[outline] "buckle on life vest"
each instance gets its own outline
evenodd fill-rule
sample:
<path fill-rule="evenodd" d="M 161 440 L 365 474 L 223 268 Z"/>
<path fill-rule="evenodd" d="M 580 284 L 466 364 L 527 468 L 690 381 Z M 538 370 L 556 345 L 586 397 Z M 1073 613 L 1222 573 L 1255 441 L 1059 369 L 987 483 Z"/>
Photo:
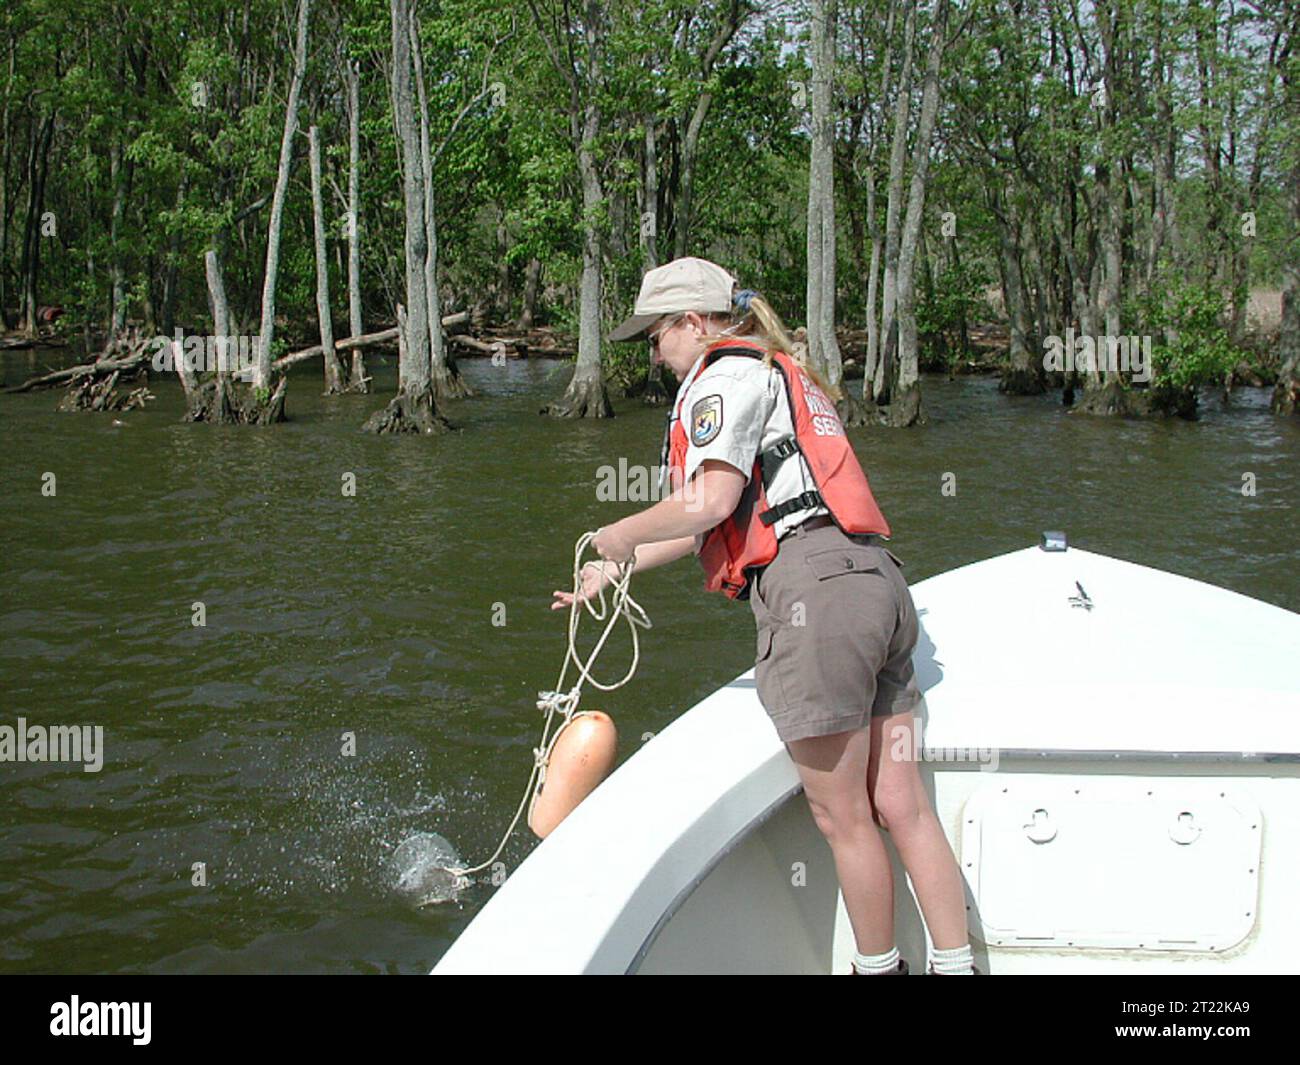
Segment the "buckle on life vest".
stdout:
<path fill-rule="evenodd" d="M 759 454 L 759 458 L 763 482 L 765 488 L 769 487 L 776 473 L 782 462 L 799 451 L 796 441 L 792 438 L 788 438 L 779 442 L 771 448 Z"/>
<path fill-rule="evenodd" d="M 769 527 L 779 519 L 797 511 L 825 505 L 821 495 L 817 490 L 804 492 L 784 502 L 773 507 L 759 516 L 762 523 Z"/>

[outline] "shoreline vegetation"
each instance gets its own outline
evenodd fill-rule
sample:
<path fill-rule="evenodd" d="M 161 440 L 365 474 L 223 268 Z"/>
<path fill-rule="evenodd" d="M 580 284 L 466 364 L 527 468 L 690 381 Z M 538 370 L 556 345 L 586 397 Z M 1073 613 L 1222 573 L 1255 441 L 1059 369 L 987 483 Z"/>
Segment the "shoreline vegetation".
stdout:
<path fill-rule="evenodd" d="M 0 351 L 64 344 L 87 361 L 25 379 L 5 392 L 63 387 L 59 410 L 148 409 L 151 343 L 161 337 L 187 399 L 185 420 L 270 425 L 291 417 L 287 368 L 318 360 L 325 394 L 368 396 L 367 351 L 397 350 L 398 390 L 357 425 L 373 433 L 446 432 L 442 403 L 471 396 L 457 359 L 572 358 L 569 386 L 539 413 L 560 418 L 612 417 L 611 393 L 664 404 L 675 386 L 647 368 L 643 346 L 607 343 L 608 329 L 631 308 L 644 271 L 689 254 L 720 261 L 797 327 L 804 356 L 830 385 L 845 425 L 924 426 L 923 371 L 998 372 L 1006 396 L 1055 392 L 1077 414 L 1196 418 L 1199 388 L 1270 387 L 1276 416 L 1300 414 L 1300 22 L 1283 0 L 1234 5 L 1220 0 L 1105 0 L 1082 10 L 1065 0 L 811 0 L 806 16 L 766 2 L 643 5 L 323 0 L 166 10 L 94 0 L 68 8 L 17 0 L 0 23 Z M 217 338 L 236 338 L 237 366 L 214 357 Z"/>
<path fill-rule="evenodd" d="M 164 375 L 174 371 L 173 347 L 160 354 L 160 345 L 169 339 L 159 334 L 141 343 L 142 323 L 129 323 L 136 348 L 126 352 L 121 341 L 74 365 L 36 375 L 0 389 L 0 395 L 64 387 L 57 410 L 140 410 L 152 396 L 148 391 L 149 373 L 159 374 L 158 362 L 165 362 Z M 521 330 L 513 323 L 492 323 L 480 311 L 453 313 L 442 318 L 444 332 L 460 358 L 481 358 L 495 362 L 534 358 L 573 359 L 578 339 L 543 325 Z M 1006 375 L 1011 369 L 1009 323 L 990 319 L 965 328 L 964 343 L 948 344 L 944 338 L 923 338 L 920 372 L 956 375 Z M 1240 358 L 1217 381 L 1209 382 L 1228 393 L 1235 387 L 1275 387 L 1279 372 L 1278 359 L 1268 357 L 1277 340 L 1276 292 L 1263 291 L 1251 294 L 1260 316 L 1249 319 Z M 863 381 L 870 340 L 867 330 L 838 325 L 836 334 L 845 381 Z M 82 338 L 63 334 L 54 326 L 45 326 L 34 337 L 13 331 L 0 336 L 0 358 L 7 351 L 78 349 Z M 639 397 L 655 403 L 647 364 L 609 374 L 608 387 L 620 398 Z M 395 325 L 334 342 L 339 354 L 360 348 L 399 354 L 398 329 Z M 200 352 L 189 368 L 197 372 L 215 368 L 216 338 L 209 334 L 185 334 L 177 327 L 176 339 L 192 347 L 197 340 Z M 281 356 L 271 363 L 276 372 L 323 356 L 319 342 Z M 234 351 L 245 357 L 250 348 L 248 337 L 227 337 L 231 372 L 238 376 Z M 797 343 L 806 346 L 806 331 L 802 326 L 794 332 Z M 662 382 L 665 398 L 674 391 L 673 382 Z M 119 392 L 118 384 L 136 386 L 130 393 Z M 996 310 L 996 294 L 990 294 L 990 311 Z"/>

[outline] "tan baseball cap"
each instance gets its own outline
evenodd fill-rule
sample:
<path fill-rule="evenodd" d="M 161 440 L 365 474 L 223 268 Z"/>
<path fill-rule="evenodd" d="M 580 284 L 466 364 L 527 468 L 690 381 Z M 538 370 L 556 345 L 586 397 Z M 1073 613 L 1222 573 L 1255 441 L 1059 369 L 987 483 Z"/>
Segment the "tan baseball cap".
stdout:
<path fill-rule="evenodd" d="M 701 314 L 723 314 L 731 311 L 733 291 L 739 281 L 721 266 L 709 261 L 693 257 L 683 257 L 651 270 L 644 275 L 632 315 L 611 332 L 609 339 L 616 342 L 644 339 L 649 327 L 665 315 L 694 311 Z"/>

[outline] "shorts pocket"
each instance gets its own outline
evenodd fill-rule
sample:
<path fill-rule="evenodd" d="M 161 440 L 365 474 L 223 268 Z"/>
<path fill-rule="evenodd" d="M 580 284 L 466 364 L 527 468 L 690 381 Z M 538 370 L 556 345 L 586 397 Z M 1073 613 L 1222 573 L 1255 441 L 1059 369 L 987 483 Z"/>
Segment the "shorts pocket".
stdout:
<path fill-rule="evenodd" d="M 878 558 L 868 547 L 844 546 L 811 553 L 806 556 L 806 561 L 819 581 L 826 580 L 849 573 L 879 571 L 880 565 Z"/>
<path fill-rule="evenodd" d="M 781 675 L 782 665 L 781 654 L 788 654 L 788 648 L 778 649 L 775 644 L 776 629 L 770 623 L 759 626 L 757 636 L 756 659 L 754 670 L 756 692 L 761 704 L 769 715 L 785 713 L 787 706 L 784 686 Z"/>

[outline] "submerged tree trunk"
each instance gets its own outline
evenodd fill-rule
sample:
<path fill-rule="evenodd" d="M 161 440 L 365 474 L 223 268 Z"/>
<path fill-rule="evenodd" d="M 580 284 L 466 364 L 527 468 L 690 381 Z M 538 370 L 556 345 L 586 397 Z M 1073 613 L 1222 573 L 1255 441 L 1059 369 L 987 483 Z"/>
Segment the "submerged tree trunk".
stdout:
<path fill-rule="evenodd" d="M 319 332 L 323 355 L 325 394 L 337 394 L 344 391 L 343 369 L 335 350 L 330 298 L 328 262 L 321 181 L 320 145 L 318 126 L 312 125 L 309 130 L 309 161 L 313 214 L 313 226 L 316 268 L 316 300 Z"/>
<path fill-rule="evenodd" d="M 423 195 L 422 158 L 412 105 L 411 66 L 408 26 L 408 6 L 405 0 L 391 0 L 393 51 L 393 98 L 403 176 L 405 224 L 404 237 L 406 303 L 399 310 L 399 331 L 405 345 L 404 355 L 399 360 L 399 393 L 419 395 L 431 386 L 429 334 L 426 319 L 428 305 L 425 289 L 425 261 L 427 250 Z"/>
<path fill-rule="evenodd" d="M 1127 387 L 1120 367 L 1111 368 L 1106 358 L 1108 338 L 1119 338 L 1123 263 L 1124 186 L 1123 159 L 1115 156 L 1097 164 L 1095 169 L 1097 204 L 1100 214 L 1098 263 L 1100 279 L 1097 289 L 1096 308 L 1103 334 L 1095 339 L 1096 359 L 1084 377 L 1085 392 L 1075 411 L 1108 416 L 1141 413 L 1146 405 L 1136 401 Z M 1104 56 L 1102 68 L 1106 100 L 1100 110 L 1101 143 L 1105 149 L 1114 143 L 1119 101 L 1119 75 L 1122 41 L 1121 11 L 1095 10 Z M 1211 213 L 1210 229 L 1214 227 L 1215 207 Z M 1216 176 L 1214 199 L 1218 200 Z"/>
<path fill-rule="evenodd" d="M 462 379 L 454 359 L 448 350 L 441 327 L 440 299 L 436 280 L 438 245 L 434 205 L 433 162 L 430 149 L 429 120 L 421 44 L 416 21 L 412 12 L 410 28 L 410 41 L 420 113 L 420 153 L 423 212 L 425 235 L 424 285 L 429 336 L 432 387 L 436 401 L 469 396 L 473 393 Z"/>
<path fill-rule="evenodd" d="M 236 348 L 239 339 L 231 335 L 230 315 L 219 256 L 215 248 L 209 248 L 205 255 L 205 269 L 213 320 L 213 352 L 215 356 L 215 374 L 202 382 L 186 362 L 180 344 L 172 343 L 173 368 L 177 373 L 186 397 L 186 412 L 182 421 L 224 424 L 253 424 L 268 425 L 284 420 L 284 406 L 287 378 L 281 374 L 274 389 L 263 395 L 254 388 L 236 390 L 233 375 L 247 380 L 251 375 L 257 354 L 256 349 Z"/>
<path fill-rule="evenodd" d="M 896 313 L 904 173 L 906 157 L 907 131 L 909 123 L 917 0 L 903 0 L 905 7 L 904 46 L 893 128 L 886 213 L 885 253 L 881 326 L 882 353 L 877 366 L 873 386 L 880 402 L 891 402 L 890 383 L 894 376 L 892 365 L 897 349 L 897 328 Z"/>
<path fill-rule="evenodd" d="M 298 104 L 306 67 L 307 37 L 311 0 L 300 0 L 293 67 L 281 144 L 276 183 L 272 199 L 268 229 L 259 339 L 252 377 L 254 398 L 266 401 L 268 415 L 275 410 L 270 397 L 271 355 L 274 332 L 275 304 L 283 209 L 292 160 L 292 139 L 298 127 Z M 283 377 L 275 392 L 281 397 L 278 408 L 282 419 L 284 382 Z"/>
<path fill-rule="evenodd" d="M 205 273 L 209 291 L 216 344 L 217 364 L 210 401 L 208 405 L 208 416 L 205 420 L 226 424 L 238 422 L 238 403 L 231 385 L 231 337 L 229 308 L 219 256 L 215 248 L 209 248 L 205 255 Z"/>
<path fill-rule="evenodd" d="M 363 431 L 379 434 L 440 433 L 449 431 L 453 428 L 437 409 L 431 385 L 427 383 L 421 391 L 399 391 L 396 397 L 383 408 L 371 415 L 363 425 Z M 399 357 L 399 366 L 409 358 L 408 343 L 413 334 L 403 304 L 397 306 Z"/>
<path fill-rule="evenodd" d="M 584 137 L 579 153 L 582 178 L 584 211 L 583 268 L 581 277 L 579 350 L 574 375 L 563 397 L 543 408 L 541 413 L 559 417 L 612 417 L 614 412 L 604 382 L 600 359 L 601 247 L 600 234 L 592 217 L 602 198 L 592 153 L 588 145 L 595 137 L 598 127 L 596 104 L 588 103 L 585 126 L 590 135 Z"/>
<path fill-rule="evenodd" d="M 554 64 L 570 86 L 569 118 L 571 140 L 574 146 L 581 183 L 583 204 L 583 265 L 580 289 L 580 327 L 578 353 L 574 374 L 564 396 L 542 408 L 540 413 L 558 417 L 612 417 L 614 412 L 602 377 L 600 340 L 602 272 L 602 241 L 597 217 L 604 198 L 594 152 L 602 128 L 598 96 L 602 86 L 601 57 L 605 30 L 600 6 L 595 0 L 586 0 L 583 22 L 586 46 L 585 71 L 580 72 L 570 59 L 561 60 L 559 43 L 551 39 L 545 25 L 538 23 Z"/>
<path fill-rule="evenodd" d="M 938 108 L 940 63 L 943 55 L 949 5 L 947 0 L 938 0 L 924 80 L 920 113 L 913 151 L 911 180 L 906 215 L 901 234 L 897 279 L 898 368 L 895 386 L 892 390 L 887 424 L 897 427 L 925 424 L 927 420 L 922 408 L 919 375 L 918 333 L 915 311 L 915 269 L 921 222 L 923 215 L 932 136 Z"/>
<path fill-rule="evenodd" d="M 871 243 L 871 253 L 867 279 L 866 309 L 867 347 L 863 373 L 862 396 L 865 419 L 879 421 L 878 398 L 878 372 L 881 354 L 880 331 L 880 273 L 884 242 L 877 212 L 877 163 L 878 146 L 886 127 L 882 116 L 889 99 L 895 26 L 899 0 L 890 0 L 884 31 L 884 51 L 881 65 L 880 108 L 882 115 L 878 131 L 874 123 L 868 123 L 871 129 L 866 182 L 867 228 Z"/>
<path fill-rule="evenodd" d="M 405 285 L 407 305 L 398 305 L 399 373 L 398 395 L 386 407 L 369 418 L 362 429 L 377 433 L 439 432 L 449 427 L 437 410 L 432 384 L 426 276 L 427 235 L 424 199 L 423 160 L 412 100 L 410 34 L 408 0 L 390 0 L 393 59 L 392 86 L 394 117 L 399 142 L 403 179 L 405 218 Z"/>

